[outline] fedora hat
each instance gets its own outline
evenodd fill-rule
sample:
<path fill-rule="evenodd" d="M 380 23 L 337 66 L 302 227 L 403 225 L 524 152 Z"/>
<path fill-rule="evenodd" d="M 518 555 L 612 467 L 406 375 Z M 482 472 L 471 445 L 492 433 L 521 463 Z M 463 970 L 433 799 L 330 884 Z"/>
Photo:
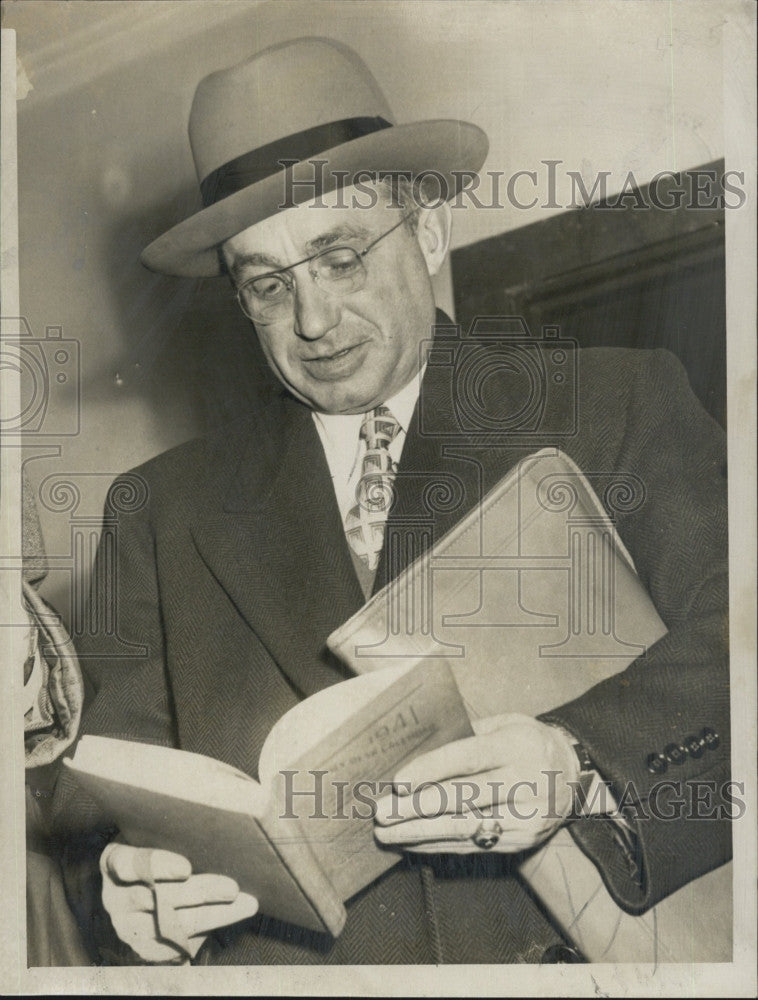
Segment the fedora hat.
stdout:
<path fill-rule="evenodd" d="M 367 67 L 350 48 L 325 38 L 301 38 L 266 49 L 241 63 L 205 76 L 196 89 L 189 120 L 189 137 L 204 207 L 155 240 L 141 254 L 142 263 L 152 270 L 176 275 L 204 277 L 221 273 L 217 246 L 243 230 L 283 209 L 352 183 L 361 170 L 375 173 L 403 171 L 415 178 L 427 170 L 436 172 L 443 194 L 452 197 L 463 185 L 462 172 L 479 171 L 489 147 L 484 132 L 473 124 L 451 119 L 436 119 L 396 125 L 385 98 Z"/>

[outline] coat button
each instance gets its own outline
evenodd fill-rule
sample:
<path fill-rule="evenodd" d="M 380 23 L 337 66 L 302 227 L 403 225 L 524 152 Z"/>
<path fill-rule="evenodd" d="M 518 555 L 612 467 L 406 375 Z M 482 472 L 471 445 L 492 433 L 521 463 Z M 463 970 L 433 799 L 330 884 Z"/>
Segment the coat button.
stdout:
<path fill-rule="evenodd" d="M 679 744 L 671 743 L 665 747 L 663 752 L 666 759 L 669 763 L 680 767 L 685 761 L 688 755 L 686 747 Z"/>
<path fill-rule="evenodd" d="M 674 764 L 679 768 L 687 759 L 687 748 L 680 743 L 670 743 L 663 748 L 663 755 L 670 764 Z"/>
<path fill-rule="evenodd" d="M 565 964 L 584 963 L 585 959 L 577 950 L 567 945 L 555 944 L 548 947 L 543 954 L 541 960 L 541 964 Z"/>
<path fill-rule="evenodd" d="M 706 726 L 701 732 L 700 738 L 708 750 L 716 750 L 720 744 L 720 737 L 714 730 Z"/>
<path fill-rule="evenodd" d="M 661 753 L 651 753 L 647 758 L 646 763 L 648 771 L 654 774 L 662 774 L 666 772 L 668 765 L 666 758 Z"/>
<path fill-rule="evenodd" d="M 700 758 L 704 754 L 705 745 L 698 736 L 690 735 L 684 738 L 683 744 L 686 748 L 691 758 L 696 759 Z"/>

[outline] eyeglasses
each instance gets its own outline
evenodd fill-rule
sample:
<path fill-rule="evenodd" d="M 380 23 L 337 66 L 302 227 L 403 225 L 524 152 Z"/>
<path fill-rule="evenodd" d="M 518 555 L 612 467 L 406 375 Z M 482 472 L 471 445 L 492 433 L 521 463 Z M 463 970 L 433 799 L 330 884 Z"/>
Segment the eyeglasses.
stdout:
<path fill-rule="evenodd" d="M 400 221 L 359 251 L 349 246 L 330 247 L 287 267 L 248 279 L 236 289 L 236 297 L 243 312 L 251 321 L 264 324 L 285 318 L 292 311 L 295 282 L 291 272 L 294 268 L 307 263 L 310 275 L 334 296 L 340 297 L 363 289 L 367 275 L 364 258 L 379 242 L 398 228 L 413 214 L 415 210 L 404 215 Z"/>

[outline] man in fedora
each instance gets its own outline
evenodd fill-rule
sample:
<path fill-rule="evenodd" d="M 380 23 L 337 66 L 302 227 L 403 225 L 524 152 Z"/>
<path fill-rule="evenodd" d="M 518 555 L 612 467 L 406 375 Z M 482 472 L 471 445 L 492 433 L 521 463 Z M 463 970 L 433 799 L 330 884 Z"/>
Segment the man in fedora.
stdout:
<path fill-rule="evenodd" d="M 120 514 L 115 614 L 119 641 L 147 648 L 146 655 L 112 658 L 107 634 L 86 640 L 84 662 L 90 689 L 82 732 L 133 738 L 207 754 L 256 776 L 262 743 L 276 720 L 299 700 L 343 679 L 349 672 L 326 651 L 325 638 L 405 565 L 410 547 L 392 564 L 383 548 L 388 525 L 423 513 L 427 486 L 448 472 L 463 482 L 463 505 L 438 515 L 434 531 L 443 534 L 527 452 L 508 437 L 476 449 L 458 433 L 454 404 L 437 368 L 424 365 L 421 348 L 438 322 L 430 280 L 446 259 L 452 216 L 444 197 L 424 205 L 417 180 L 430 171 L 449 198 L 483 165 L 488 143 L 476 125 L 446 119 L 397 125 L 370 72 L 350 50 L 325 39 L 297 39 L 205 78 L 196 91 L 188 129 L 205 208 L 149 245 L 142 257 L 148 267 L 179 276 L 228 275 L 280 387 L 228 427 L 159 456 L 136 471 L 147 485 L 147 504 Z M 57 790 L 58 829 L 65 840 L 68 895 L 99 961 L 174 962 L 184 954 L 206 963 L 538 962 L 572 957 L 566 942 L 524 888 L 511 865 L 512 853 L 551 834 L 572 810 L 572 782 L 598 773 L 618 794 L 631 783 L 642 802 L 667 769 L 684 781 L 684 806 L 668 818 L 584 818 L 574 824 L 575 833 L 621 907 L 641 913 L 676 888 L 727 860 L 731 851 L 728 819 L 716 790 L 711 823 L 691 822 L 700 777 L 724 784 L 729 760 L 724 461 L 723 435 L 695 400 L 678 363 L 666 354 L 615 350 L 583 352 L 577 404 L 579 431 L 561 445 L 581 468 L 634 473 L 645 486 L 646 504 L 619 516 L 618 529 L 669 633 L 623 673 L 539 719 L 497 718 L 472 740 L 414 764 L 416 781 L 489 772 L 531 782 L 546 796 L 546 774 L 558 774 L 552 809 L 528 830 L 499 828 L 454 844 L 440 817 L 398 825 L 391 838 L 408 848 L 401 863 L 347 903 L 346 929 L 336 940 L 268 919 L 228 878 L 194 874 L 180 855 L 129 848 L 65 776 Z M 162 916 L 158 934 L 150 883 L 176 881 L 173 936 Z M 424 435 L 422 415 L 450 434 Z M 371 486 L 395 501 L 370 503 Z"/>

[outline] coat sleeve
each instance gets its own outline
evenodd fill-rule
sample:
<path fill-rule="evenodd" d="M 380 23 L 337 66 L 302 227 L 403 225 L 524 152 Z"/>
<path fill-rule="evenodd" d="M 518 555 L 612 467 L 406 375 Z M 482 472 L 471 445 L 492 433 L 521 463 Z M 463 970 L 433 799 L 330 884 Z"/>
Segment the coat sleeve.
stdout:
<path fill-rule="evenodd" d="M 166 673 L 160 599 L 154 554 L 154 541 L 149 518 L 150 502 L 148 482 L 135 471 L 117 479 L 109 491 L 98 550 L 92 574 L 89 603 L 84 615 L 85 628 L 77 643 L 85 684 L 85 704 L 80 735 L 91 734 L 169 745 L 176 744 Z M 94 803 L 78 786 L 66 768 L 62 769 L 53 801 L 53 829 L 63 853 L 63 867 L 67 896 L 94 960 L 102 962 L 140 961 L 118 939 L 101 904 L 100 852 L 116 833 Z"/>
<path fill-rule="evenodd" d="M 618 518 L 618 529 L 669 632 L 623 672 L 593 687 L 585 695 L 541 717 L 562 726 L 584 743 L 602 777 L 609 782 L 633 830 L 632 851 L 619 849 L 619 823 L 607 818 L 584 818 L 572 824 L 572 832 L 583 851 L 594 860 L 617 903 L 631 913 L 641 913 L 686 883 L 731 858 L 731 813 L 740 814 L 739 785 L 730 784 L 726 456 L 723 430 L 708 416 L 692 393 L 680 363 L 666 351 L 646 353 L 628 397 L 624 431 L 615 470 L 636 474 L 644 489 L 644 501 L 638 509 Z"/>

